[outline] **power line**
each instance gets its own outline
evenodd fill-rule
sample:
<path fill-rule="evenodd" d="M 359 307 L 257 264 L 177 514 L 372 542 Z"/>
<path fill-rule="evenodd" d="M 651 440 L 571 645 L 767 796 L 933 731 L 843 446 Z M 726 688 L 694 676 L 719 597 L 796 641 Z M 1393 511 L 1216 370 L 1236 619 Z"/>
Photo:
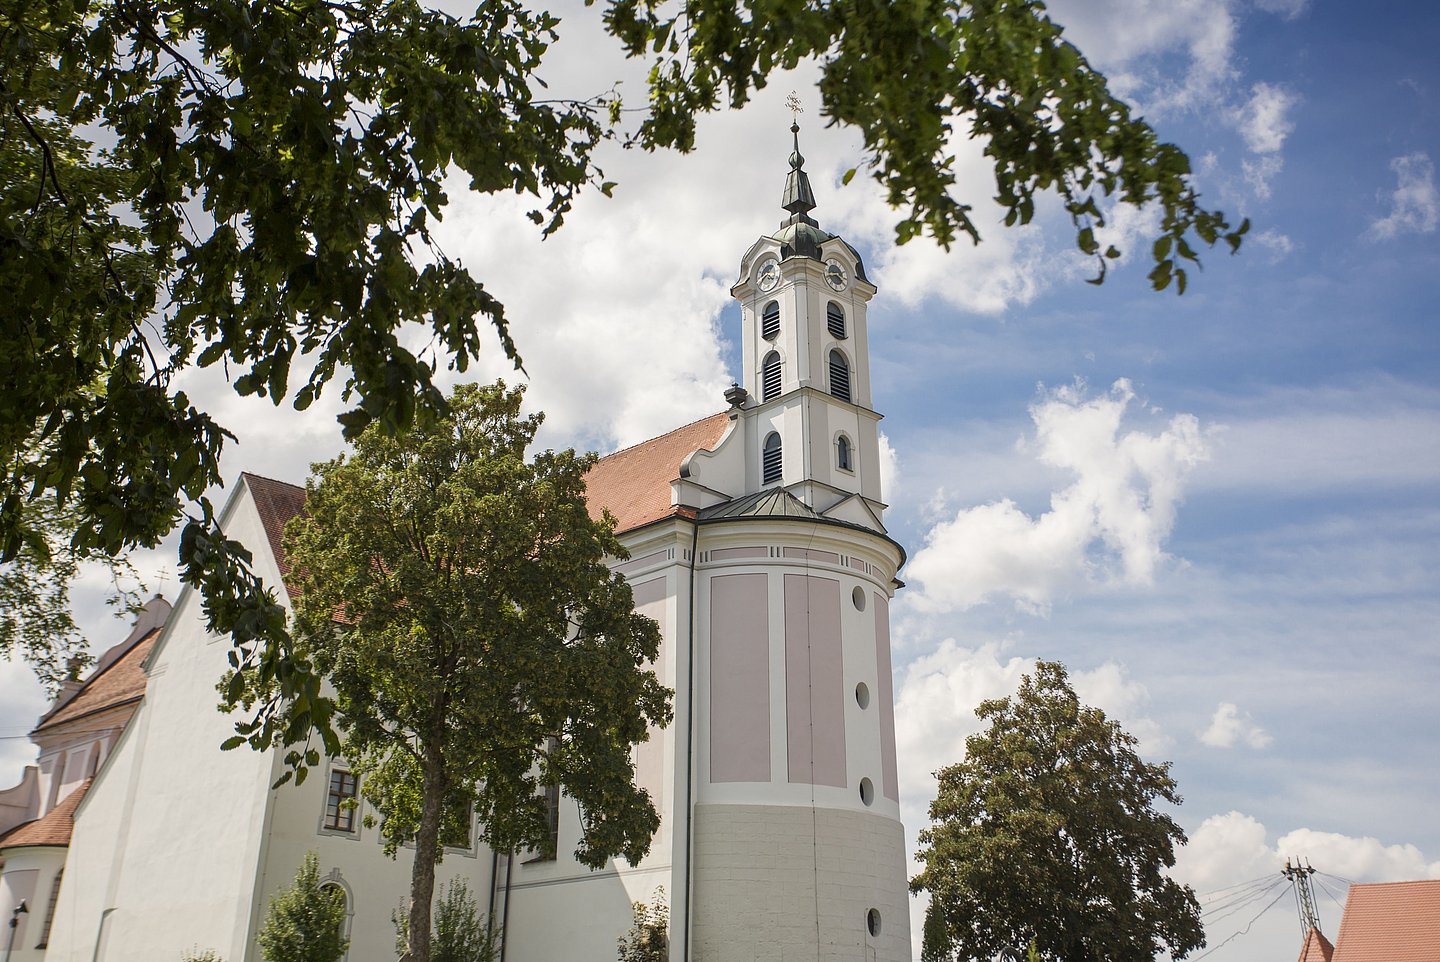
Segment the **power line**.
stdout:
<path fill-rule="evenodd" d="M 1273 907 L 1286 894 L 1283 889 L 1279 894 L 1248 922 L 1244 928 L 1195 958 L 1194 962 L 1197 962 L 1240 936 L 1248 933 L 1255 922 Z"/>
<path fill-rule="evenodd" d="M 1214 905 L 1201 913 L 1201 919 L 1221 913 L 1228 914 L 1229 910 L 1248 904 L 1258 898 L 1262 898 L 1278 884 L 1278 880 L 1270 879 L 1260 886 L 1234 894 L 1228 899 Z"/>
<path fill-rule="evenodd" d="M 1258 878 L 1235 884 L 1200 894 L 1198 897 L 1203 900 L 1215 895 L 1235 889 L 1248 886 L 1271 879 L 1271 875 L 1267 874 Z"/>
<path fill-rule="evenodd" d="M 1229 910 L 1209 920 L 1211 925 L 1238 912 L 1269 894 L 1274 888 L 1283 884 L 1278 878 L 1268 887 L 1258 891 L 1245 900 L 1229 908 Z M 1284 892 L 1279 893 L 1283 896 Z"/>

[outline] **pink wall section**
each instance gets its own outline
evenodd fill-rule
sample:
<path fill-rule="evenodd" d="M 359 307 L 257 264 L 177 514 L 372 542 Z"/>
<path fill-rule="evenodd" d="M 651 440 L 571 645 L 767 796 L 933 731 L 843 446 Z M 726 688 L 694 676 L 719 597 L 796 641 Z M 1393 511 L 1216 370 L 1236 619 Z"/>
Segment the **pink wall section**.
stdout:
<path fill-rule="evenodd" d="M 660 625 L 663 640 L 653 668 L 664 684 L 668 673 L 669 641 L 673 636 L 666 603 L 668 592 L 666 578 L 659 577 L 632 586 L 634 605 L 637 612 L 653 619 Z M 637 785 L 648 792 L 657 811 L 663 811 L 665 779 L 666 748 L 663 731 L 653 727 L 649 731 L 649 740 L 636 746 L 635 755 Z"/>
<path fill-rule="evenodd" d="M 769 621 L 768 583 L 766 574 L 738 574 L 713 577 L 710 581 L 710 782 L 770 782 L 770 758 Z"/>
<path fill-rule="evenodd" d="M 896 755 L 893 685 L 888 607 L 888 600 L 883 594 L 873 593 L 873 604 L 877 658 L 877 677 L 881 735 L 881 752 L 883 776 L 882 790 L 885 797 L 898 803 L 898 781 Z"/>
<path fill-rule="evenodd" d="M 788 782 L 846 787 L 843 661 L 840 620 L 840 585 L 836 580 L 805 575 L 784 575 L 784 608 L 787 709 Z"/>

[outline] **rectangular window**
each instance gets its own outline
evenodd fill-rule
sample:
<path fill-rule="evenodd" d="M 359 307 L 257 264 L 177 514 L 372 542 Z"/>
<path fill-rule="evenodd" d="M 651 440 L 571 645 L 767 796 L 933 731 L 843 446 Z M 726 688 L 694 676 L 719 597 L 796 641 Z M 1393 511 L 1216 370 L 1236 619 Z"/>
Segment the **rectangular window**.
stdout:
<path fill-rule="evenodd" d="M 335 769 L 331 772 L 324 824 L 324 829 L 343 832 L 355 832 L 356 806 L 352 800 L 357 796 L 357 778 L 347 771 Z"/>

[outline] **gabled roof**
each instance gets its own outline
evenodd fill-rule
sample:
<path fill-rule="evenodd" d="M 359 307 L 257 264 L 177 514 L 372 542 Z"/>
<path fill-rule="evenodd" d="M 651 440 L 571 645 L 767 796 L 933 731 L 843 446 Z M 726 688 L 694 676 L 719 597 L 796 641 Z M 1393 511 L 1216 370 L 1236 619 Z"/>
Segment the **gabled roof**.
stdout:
<path fill-rule="evenodd" d="M 1298 962 L 1332 962 L 1334 947 L 1324 935 L 1317 929 L 1311 928 L 1308 932 L 1299 957 Z"/>
<path fill-rule="evenodd" d="M 728 412 L 721 412 L 601 458 L 586 475 L 588 505 L 591 516 L 598 519 L 607 508 L 617 519 L 616 531 L 622 532 L 674 515 L 693 516 L 693 510 L 671 505 L 671 482 L 680 479 L 680 464 L 697 449 L 711 450 L 721 439 L 730 420 Z"/>
<path fill-rule="evenodd" d="M 103 653 L 88 677 L 60 699 L 38 722 L 32 734 L 47 732 L 68 722 L 136 701 L 144 694 L 147 678 L 142 666 L 172 610 L 170 603 L 157 594 L 139 612 L 130 632 L 125 639 Z"/>
<path fill-rule="evenodd" d="M 56 807 L 42 817 L 16 827 L 0 837 L 0 850 L 34 846 L 65 847 L 69 845 L 73 829 L 73 820 L 76 809 L 85 796 L 93 781 L 93 777 L 88 778 L 59 802 Z"/>
<path fill-rule="evenodd" d="M 251 493 L 265 530 L 272 554 L 283 578 L 291 572 L 283 550 L 283 536 L 286 522 L 303 512 L 306 496 L 306 488 L 245 472 L 241 476 Z"/>
<path fill-rule="evenodd" d="M 147 677 L 142 666 L 160 633 L 160 628 L 152 628 L 106 666 L 103 661 L 100 669 L 88 679 L 75 695 L 41 719 L 32 734 L 41 734 L 51 731 L 68 722 L 137 701 L 142 697 L 146 689 Z"/>
<path fill-rule="evenodd" d="M 680 463 L 696 449 L 708 449 L 717 444 L 730 420 L 724 411 L 599 459 L 586 475 L 588 505 L 591 516 L 598 519 L 606 508 L 617 518 L 617 531 L 627 530 L 684 511 L 671 505 L 671 482 L 678 479 Z M 304 510 L 306 488 L 246 472 L 241 474 L 252 495 L 272 553 L 283 576 L 291 572 L 282 548 L 285 524 Z"/>
<path fill-rule="evenodd" d="M 1388 883 L 1355 884 L 1350 887 L 1332 962 L 1437 962 L 1440 958 L 1440 880 Z"/>

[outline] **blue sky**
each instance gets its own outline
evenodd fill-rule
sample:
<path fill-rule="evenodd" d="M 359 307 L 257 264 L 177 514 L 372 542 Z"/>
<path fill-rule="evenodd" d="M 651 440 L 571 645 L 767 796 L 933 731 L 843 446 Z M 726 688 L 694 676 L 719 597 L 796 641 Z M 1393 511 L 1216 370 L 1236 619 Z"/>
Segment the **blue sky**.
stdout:
<path fill-rule="evenodd" d="M 741 252 L 779 223 L 789 118 L 781 99 L 793 87 L 806 104 L 802 136 L 822 224 L 858 246 L 879 289 L 870 311 L 874 396 L 890 451 L 887 522 L 912 557 L 895 615 L 902 785 L 910 836 L 922 825 L 934 767 L 960 758 L 978 700 L 1008 692 L 1036 657 L 1065 661 L 1083 697 L 1121 718 L 1153 760 L 1169 759 L 1186 800 L 1176 816 L 1193 838 L 1176 871 L 1202 893 L 1277 874 L 1286 856 L 1305 856 L 1323 873 L 1319 904 L 1326 932 L 1335 937 L 1344 882 L 1440 877 L 1440 749 L 1440 536 L 1440 373 L 1436 299 L 1439 273 L 1440 7 L 1422 3 L 1345 4 L 1312 0 L 1066 0 L 1051 7 L 1077 43 L 1162 133 L 1191 153 L 1205 200 L 1255 224 L 1240 256 L 1211 251 L 1183 298 L 1147 290 L 1145 216 L 1116 216 L 1113 231 L 1129 256 L 1097 290 L 1054 205 L 1021 232 L 999 227 L 977 145 L 955 141 L 962 200 L 975 204 L 985 243 L 941 252 L 923 242 L 893 248 L 893 216 L 861 176 L 842 189 L 840 175 L 861 160 L 854 134 L 822 127 L 813 64 L 777 80 L 746 109 L 702 122 L 697 152 L 687 157 L 614 152 L 604 164 L 617 198 L 586 197 L 560 234 L 543 244 L 524 220 L 524 199 L 468 197 L 457 182 L 445 242 L 508 303 L 530 376 L 530 401 L 548 412 L 546 442 L 609 450 L 722 408 L 721 391 L 738 374 L 738 310 L 727 302 Z M 225 465 L 301 482 L 308 462 L 340 450 L 333 398 L 303 416 L 233 397 L 207 372 L 186 385 L 242 437 Z M 1289 895 L 1229 942 L 1279 891 L 1212 913 L 1209 932 L 1215 962 L 1257 962 L 1299 952 L 1299 930 Z M 638 100 L 643 71 L 593 53 L 594 11 L 570 10 L 550 77 L 556 89 L 591 93 L 622 77 L 621 91 Z M 0 735 L 23 733 L 43 702 L 23 668 L 0 664 Z M 91 582 L 78 593 L 80 615 L 102 646 L 120 637 Z M 0 783 L 24 761 L 24 739 L 0 740 Z M 172 557 L 141 559 L 156 581 Z M 478 376 L 507 373 L 493 355 Z"/>

